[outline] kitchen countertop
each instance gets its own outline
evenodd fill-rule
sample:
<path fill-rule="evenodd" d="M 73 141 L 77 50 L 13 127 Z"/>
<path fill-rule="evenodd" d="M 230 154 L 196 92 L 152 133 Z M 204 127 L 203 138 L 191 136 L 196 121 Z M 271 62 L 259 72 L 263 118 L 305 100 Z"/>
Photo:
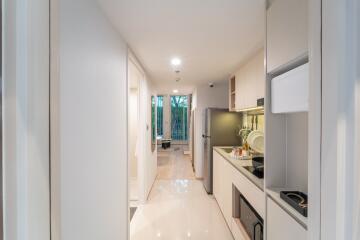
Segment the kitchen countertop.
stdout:
<path fill-rule="evenodd" d="M 246 166 L 252 166 L 252 160 L 241 160 L 232 158 L 229 153 L 228 153 L 222 148 L 229 148 L 229 146 L 215 146 L 217 147 L 213 147 L 213 149 L 226 159 L 230 164 L 248 179 L 257 187 L 263 191 L 264 191 L 264 179 L 261 179 L 257 177 L 244 168 Z"/>

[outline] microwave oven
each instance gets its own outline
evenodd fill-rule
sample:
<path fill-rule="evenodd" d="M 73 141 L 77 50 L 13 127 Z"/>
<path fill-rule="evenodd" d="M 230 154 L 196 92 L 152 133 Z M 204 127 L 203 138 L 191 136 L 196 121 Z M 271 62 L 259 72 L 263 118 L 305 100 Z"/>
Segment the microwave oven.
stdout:
<path fill-rule="evenodd" d="M 256 211 L 249 203 L 244 197 L 244 196 L 240 194 L 240 220 L 251 240 L 263 240 L 263 220 Z"/>

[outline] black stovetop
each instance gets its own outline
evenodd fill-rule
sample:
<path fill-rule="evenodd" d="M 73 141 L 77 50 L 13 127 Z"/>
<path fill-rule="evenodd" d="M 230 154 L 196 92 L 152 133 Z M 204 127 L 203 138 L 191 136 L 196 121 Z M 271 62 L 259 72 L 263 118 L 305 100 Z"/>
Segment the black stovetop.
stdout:
<path fill-rule="evenodd" d="M 261 179 L 265 178 L 264 177 L 264 173 L 263 168 L 259 168 L 262 170 L 260 170 L 252 166 L 245 166 L 244 168 L 251 173 L 257 177 Z"/>

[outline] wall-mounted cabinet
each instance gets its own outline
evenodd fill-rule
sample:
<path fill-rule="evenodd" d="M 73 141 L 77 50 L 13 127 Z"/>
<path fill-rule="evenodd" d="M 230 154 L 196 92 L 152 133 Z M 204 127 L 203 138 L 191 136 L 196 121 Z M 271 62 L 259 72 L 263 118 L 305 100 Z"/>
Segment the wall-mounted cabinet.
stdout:
<path fill-rule="evenodd" d="M 308 41 L 308 0 L 273 0 L 267 10 L 266 63 L 265 108 L 265 170 L 266 214 L 266 240 L 298 239 L 307 240 L 307 217 L 303 216 L 289 204 L 280 197 L 280 191 L 297 191 L 307 194 L 309 177 L 308 172 L 308 124 L 309 92 Z M 308 204 L 313 204 L 310 196 Z"/>
<path fill-rule="evenodd" d="M 308 52 L 308 0 L 274 0 L 267 11 L 267 35 L 266 39 L 267 45 L 267 72 L 270 73 L 275 72 L 287 65 L 298 61 L 303 58 L 307 58 Z"/>
<path fill-rule="evenodd" d="M 309 64 L 307 63 L 298 67 L 276 77 L 271 80 L 271 109 L 272 113 L 279 113 L 302 112 L 308 112 L 309 102 Z"/>
<path fill-rule="evenodd" d="M 244 64 L 240 68 L 235 74 L 235 75 L 230 81 L 230 90 L 232 86 L 231 83 L 234 82 L 235 91 L 233 95 L 230 96 L 230 101 L 235 100 L 235 101 L 230 103 L 235 105 L 232 105 L 231 110 L 240 110 L 257 107 L 257 100 L 263 98 L 264 98 L 265 81 L 264 60 L 264 51 L 265 50 L 261 49 Z"/>

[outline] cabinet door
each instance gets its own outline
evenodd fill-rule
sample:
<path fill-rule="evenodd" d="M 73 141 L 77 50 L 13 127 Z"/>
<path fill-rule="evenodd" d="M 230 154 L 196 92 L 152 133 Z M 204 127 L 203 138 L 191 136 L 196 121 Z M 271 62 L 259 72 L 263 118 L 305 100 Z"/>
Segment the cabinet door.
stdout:
<path fill-rule="evenodd" d="M 232 178 L 233 180 L 232 173 L 233 173 L 232 168 L 233 168 L 231 164 L 224 159 L 223 160 L 223 164 L 224 162 L 223 169 L 224 169 L 223 174 L 223 187 L 222 185 L 223 193 L 223 213 L 227 222 L 230 227 L 232 223 Z"/>
<path fill-rule="evenodd" d="M 245 97 L 243 93 L 244 93 L 245 86 L 244 85 L 244 74 L 242 70 L 241 70 L 236 73 L 236 87 L 235 103 L 235 107 L 237 110 L 245 108 L 244 107 L 244 103 Z"/>
<path fill-rule="evenodd" d="M 309 104 L 309 67 L 308 63 L 307 63 L 283 74 L 272 79 L 271 82 L 271 109 L 272 113 L 280 113 L 303 112 L 307 112 Z"/>
<path fill-rule="evenodd" d="M 302 57 L 307 55 L 308 49 L 308 33 L 307 29 L 308 9 L 308 0 L 275 0 L 267 11 L 267 68 L 268 72 L 271 72 L 286 64 L 290 63 Z"/>
<path fill-rule="evenodd" d="M 219 174 L 219 166 L 220 156 L 215 150 L 213 153 L 213 192 L 214 196 L 217 200 L 218 202 L 219 194 L 219 179 L 220 181 Z"/>
<path fill-rule="evenodd" d="M 252 108 L 257 106 L 257 99 L 264 97 L 265 93 L 265 85 L 264 62 L 264 50 L 262 49 L 257 53 L 245 64 L 237 71 L 236 76 L 236 109 L 241 109 Z"/>
<path fill-rule="evenodd" d="M 286 212 L 274 202 L 271 198 L 267 198 L 267 240 L 307 240 L 307 231 L 296 221 Z"/>
<path fill-rule="evenodd" d="M 253 100 L 253 105 L 256 106 L 257 106 L 257 100 L 261 98 L 264 98 L 265 94 L 265 82 L 266 82 L 265 78 L 265 74 L 264 55 L 264 50 L 262 49 L 260 53 L 256 56 L 255 62 L 254 84 L 253 82 L 254 90 L 253 88 L 254 93 Z"/>
<path fill-rule="evenodd" d="M 223 158 L 220 154 L 215 151 L 213 153 L 213 193 L 215 197 L 222 212 L 224 211 L 224 206 L 223 181 L 224 167 Z"/>

